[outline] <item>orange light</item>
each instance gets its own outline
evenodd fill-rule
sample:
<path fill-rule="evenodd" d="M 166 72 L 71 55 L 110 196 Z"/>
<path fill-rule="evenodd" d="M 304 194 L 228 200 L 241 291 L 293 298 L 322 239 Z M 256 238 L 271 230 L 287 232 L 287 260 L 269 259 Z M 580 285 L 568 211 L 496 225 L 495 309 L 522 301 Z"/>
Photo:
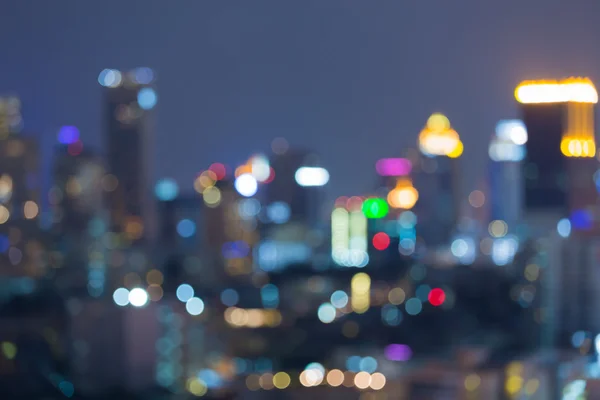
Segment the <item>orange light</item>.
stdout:
<path fill-rule="evenodd" d="M 559 81 L 544 80 L 538 81 L 525 81 L 518 85 L 515 91 L 515 98 L 521 103 L 525 104 L 548 103 L 563 103 L 567 102 L 588 103 L 594 104 L 598 102 L 597 90 L 589 78 L 570 78 L 565 80 Z"/>
<path fill-rule="evenodd" d="M 397 186 L 388 193 L 387 200 L 389 205 L 393 208 L 407 209 L 411 209 L 416 203 L 419 197 L 418 192 L 412 185 L 412 182 L 408 179 L 401 179 L 397 181 Z"/>
<path fill-rule="evenodd" d="M 448 118 L 439 113 L 435 113 L 430 116 L 424 129 L 420 132 L 418 140 L 419 146 L 422 152 L 426 154 L 440 156 L 447 156 L 453 158 L 459 157 L 462 153 L 463 149 L 463 145 L 457 132 L 451 128 Z"/>

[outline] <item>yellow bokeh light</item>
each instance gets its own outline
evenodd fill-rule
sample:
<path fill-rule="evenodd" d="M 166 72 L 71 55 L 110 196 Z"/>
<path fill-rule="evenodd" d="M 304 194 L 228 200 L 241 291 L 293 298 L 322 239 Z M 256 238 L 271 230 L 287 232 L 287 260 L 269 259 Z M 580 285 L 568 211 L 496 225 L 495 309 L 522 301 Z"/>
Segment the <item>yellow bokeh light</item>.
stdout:
<path fill-rule="evenodd" d="M 466 390 L 469 391 L 475 391 L 479 386 L 481 382 L 479 375 L 475 374 L 470 374 L 465 378 L 464 385 Z"/>
<path fill-rule="evenodd" d="M 186 387 L 188 391 L 188 392 L 197 397 L 199 397 L 204 396 L 207 392 L 207 387 L 205 383 L 201 380 L 197 378 L 190 378 L 187 380 Z"/>
<path fill-rule="evenodd" d="M 218 206 L 220 204 L 222 197 L 221 192 L 217 187 L 211 186 L 213 187 L 206 188 L 203 193 L 203 197 L 204 203 L 208 206 L 213 208 Z"/>
<path fill-rule="evenodd" d="M 405 292 L 402 288 L 398 287 L 391 289 L 388 295 L 388 299 L 391 304 L 395 305 L 399 305 L 403 303 L 406 297 L 406 293 Z"/>
<path fill-rule="evenodd" d="M 360 314 L 365 312 L 369 309 L 370 305 L 370 294 L 371 280 L 369 276 L 365 273 L 358 273 L 353 276 L 351 283 L 351 304 L 353 311 Z"/>
<path fill-rule="evenodd" d="M 525 385 L 525 393 L 529 396 L 533 395 L 538 389 L 540 385 L 540 384 L 539 380 L 534 378 L 527 381 Z"/>
<path fill-rule="evenodd" d="M 419 146 L 422 152 L 429 155 L 440 156 L 447 156 L 453 158 L 461 157 L 463 150 L 463 145 L 457 132 L 451 128 L 449 121 L 446 117 L 440 114 L 433 114 L 428 120 L 424 129 L 420 132 L 418 140 Z"/>
<path fill-rule="evenodd" d="M 561 153 L 567 157 L 574 157 L 591 158 L 596 155 L 596 149 L 595 142 L 593 138 L 577 138 L 566 136 L 561 141 Z"/>
<path fill-rule="evenodd" d="M 508 377 L 505 384 L 505 391 L 511 395 L 514 395 L 521 391 L 521 390 L 523 386 L 523 378 L 517 375 L 513 375 L 513 376 Z"/>
<path fill-rule="evenodd" d="M 445 130 L 450 129 L 450 123 L 447 117 L 440 113 L 434 113 L 429 117 L 427 121 L 426 126 L 429 130 L 436 131 L 441 131 Z"/>
<path fill-rule="evenodd" d="M 336 387 L 341 386 L 344 380 L 344 375 L 342 371 L 337 369 L 336 369 L 329 371 L 326 378 L 329 385 L 333 387 Z"/>
<path fill-rule="evenodd" d="M 505 221 L 499 220 L 494 220 L 489 224 L 488 229 L 489 232 L 491 236 L 498 238 L 503 237 L 507 234 L 508 230 L 508 226 Z"/>
<path fill-rule="evenodd" d="M 290 385 L 291 381 L 290 375 L 285 372 L 277 372 L 273 377 L 273 383 L 276 388 L 280 389 L 284 389 L 286 388 Z"/>
<path fill-rule="evenodd" d="M 10 216 L 10 212 L 9 211 L 5 206 L 1 205 L 0 206 L 0 224 L 3 224 L 7 222 Z"/>
<path fill-rule="evenodd" d="M 452 150 L 446 155 L 450 158 L 459 158 L 462 154 L 464 150 L 464 146 L 462 142 L 463 141 L 458 140 L 453 150 Z"/>
<path fill-rule="evenodd" d="M 31 219 L 35 218 L 38 214 L 39 212 L 39 208 L 37 204 L 33 201 L 26 201 L 24 205 L 24 215 L 26 219 Z"/>
<path fill-rule="evenodd" d="M 530 264 L 526 266 L 524 273 L 525 278 L 529 281 L 532 282 L 537 280 L 539 276 L 540 268 L 535 264 Z"/>
<path fill-rule="evenodd" d="M 17 347 L 14 343 L 5 341 L 6 342 L 2 342 L 1 346 L 2 354 L 3 354 L 5 358 L 11 360 L 15 358 L 17 353 Z"/>
<path fill-rule="evenodd" d="M 570 78 L 562 81 L 525 81 L 519 84 L 515 90 L 515 98 L 521 103 L 527 104 L 534 103 L 563 103 L 567 102 L 588 103 L 594 104 L 598 102 L 597 90 L 589 78 Z"/>

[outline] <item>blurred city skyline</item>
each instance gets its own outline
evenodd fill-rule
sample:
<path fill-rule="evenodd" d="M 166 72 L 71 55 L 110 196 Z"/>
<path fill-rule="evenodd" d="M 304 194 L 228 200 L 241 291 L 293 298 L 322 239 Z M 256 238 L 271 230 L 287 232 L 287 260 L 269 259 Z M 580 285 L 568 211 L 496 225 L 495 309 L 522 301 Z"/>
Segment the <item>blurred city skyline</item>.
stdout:
<path fill-rule="evenodd" d="M 273 137 L 286 137 L 292 146 L 308 148 L 320 154 L 332 176 L 330 194 L 345 195 L 370 189 L 375 161 L 384 156 L 399 156 L 403 148 L 415 145 L 418 133 L 432 111 L 444 112 L 465 142 L 465 162 L 483 166 L 489 141 L 498 118 L 512 118 L 518 115 L 511 88 L 524 79 L 581 75 L 599 81 L 600 54 L 593 39 L 600 34 L 600 27 L 592 17 L 600 12 L 600 5 L 579 0 L 565 3 L 537 0 L 496 3 L 470 1 L 460 4 L 438 1 L 431 3 L 402 2 L 376 7 L 366 3 L 304 1 L 300 4 L 265 1 L 223 3 L 193 2 L 171 4 L 155 1 L 84 3 L 72 1 L 45 3 L 29 1 L 9 2 L 0 18 L 0 43 L 4 54 L 0 69 L 0 84 L 4 92 L 17 94 L 22 100 L 25 129 L 41 139 L 44 152 L 50 153 L 59 127 L 70 124 L 79 127 L 85 145 L 102 149 L 102 89 L 96 78 L 103 68 L 127 69 L 138 66 L 149 66 L 157 72 L 156 158 L 152 178 L 175 177 L 185 191 L 192 191 L 193 177 L 215 160 L 237 166 L 251 152 L 267 151 Z M 465 168 L 469 191 L 477 186 L 477 168 Z"/>

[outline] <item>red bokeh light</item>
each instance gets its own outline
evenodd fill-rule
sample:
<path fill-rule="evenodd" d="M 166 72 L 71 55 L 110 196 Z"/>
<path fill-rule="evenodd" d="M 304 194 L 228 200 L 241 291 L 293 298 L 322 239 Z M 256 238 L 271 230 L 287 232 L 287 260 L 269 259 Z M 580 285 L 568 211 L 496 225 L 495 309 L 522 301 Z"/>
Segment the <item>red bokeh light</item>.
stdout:
<path fill-rule="evenodd" d="M 68 145 L 67 150 L 68 153 L 72 156 L 76 156 L 81 154 L 83 150 L 83 143 L 79 140 L 77 141 L 72 143 Z"/>
<path fill-rule="evenodd" d="M 214 172 L 217 178 L 217 180 L 221 180 L 225 178 L 226 174 L 226 168 L 224 164 L 220 163 L 213 163 L 209 168 L 210 171 Z"/>
<path fill-rule="evenodd" d="M 438 288 L 432 288 L 428 296 L 428 299 L 430 303 L 434 306 L 439 306 L 443 304 L 445 300 L 446 296 L 444 291 L 442 289 Z"/>
<path fill-rule="evenodd" d="M 379 232 L 373 236 L 372 242 L 375 249 L 380 250 L 384 250 L 388 248 L 390 244 L 390 240 L 389 236 L 385 233 L 383 232 Z"/>
<path fill-rule="evenodd" d="M 270 174 L 268 178 L 265 181 L 261 182 L 267 184 L 272 182 L 275 178 L 275 171 L 271 166 L 270 169 Z"/>

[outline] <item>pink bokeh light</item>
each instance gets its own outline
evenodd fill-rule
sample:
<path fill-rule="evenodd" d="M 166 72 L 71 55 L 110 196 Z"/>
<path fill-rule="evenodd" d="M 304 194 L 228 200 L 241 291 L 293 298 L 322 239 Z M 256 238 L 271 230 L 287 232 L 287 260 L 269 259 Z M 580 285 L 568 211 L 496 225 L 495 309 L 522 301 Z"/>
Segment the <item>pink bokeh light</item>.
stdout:
<path fill-rule="evenodd" d="M 385 158 L 377 161 L 376 165 L 376 169 L 377 173 L 381 176 L 402 176 L 409 175 L 411 171 L 412 167 L 411 163 L 408 159 L 400 158 Z"/>

